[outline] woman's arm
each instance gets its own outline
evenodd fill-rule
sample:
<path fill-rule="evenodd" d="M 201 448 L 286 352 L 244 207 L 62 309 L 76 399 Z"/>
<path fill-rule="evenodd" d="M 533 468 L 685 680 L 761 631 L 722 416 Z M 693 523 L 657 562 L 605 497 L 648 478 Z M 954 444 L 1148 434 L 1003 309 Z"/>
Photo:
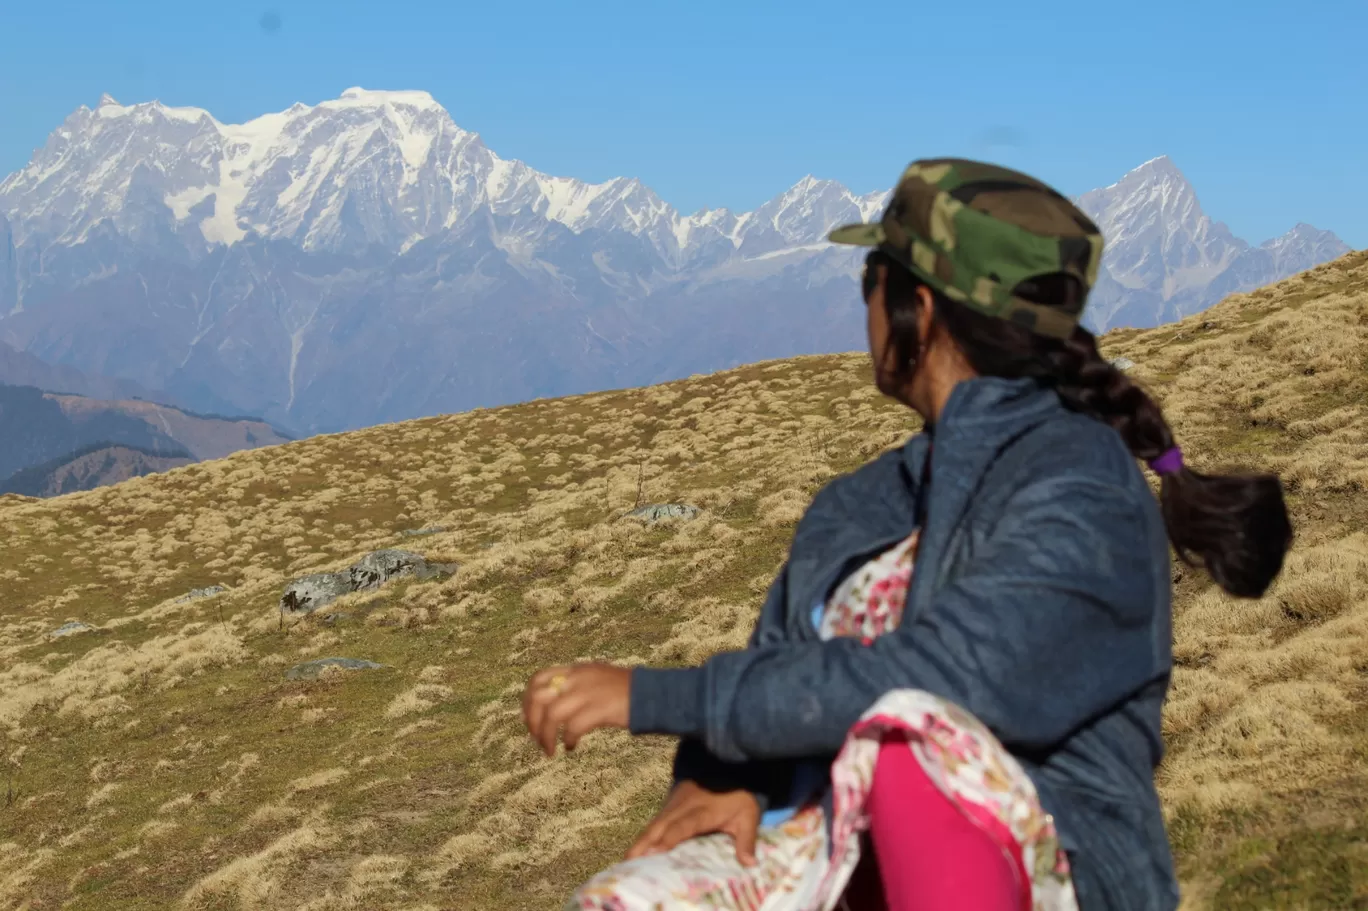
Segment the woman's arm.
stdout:
<path fill-rule="evenodd" d="M 996 530 L 961 571 L 913 621 L 865 646 L 849 638 L 760 648 L 716 655 L 697 669 L 635 669 L 631 681 L 630 728 L 634 733 L 663 733 L 701 740 L 710 754 L 731 761 L 833 754 L 838 751 L 850 727 L 881 695 L 898 688 L 919 688 L 947 698 L 978 717 L 1008 748 L 1047 748 L 1166 671 L 1169 634 L 1167 544 L 1157 523 L 1147 522 L 1137 496 L 1124 488 L 1076 477 L 1052 477 L 1026 486 L 1011 499 Z"/>
<path fill-rule="evenodd" d="M 692 737 L 685 737 L 680 740 L 673 763 L 673 782 L 692 781 L 711 791 L 747 790 L 755 796 L 762 812 L 787 800 L 791 786 L 794 763 L 790 760 L 750 761 L 726 761 L 712 754 L 702 740 Z M 746 648 L 754 649 L 760 641 L 771 641 L 782 636 L 784 629 L 784 612 L 787 593 L 787 562 L 780 569 L 770 586 Z"/>

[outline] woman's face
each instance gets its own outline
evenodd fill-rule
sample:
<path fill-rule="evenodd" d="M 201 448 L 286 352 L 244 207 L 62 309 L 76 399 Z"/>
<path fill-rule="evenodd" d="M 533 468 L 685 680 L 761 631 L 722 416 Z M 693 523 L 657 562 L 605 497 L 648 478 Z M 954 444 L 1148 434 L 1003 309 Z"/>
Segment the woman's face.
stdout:
<path fill-rule="evenodd" d="M 890 334 L 885 299 L 887 276 L 887 265 L 866 265 L 862 278 L 862 288 L 867 314 L 867 331 L 875 383 L 880 393 L 898 399 L 898 384 L 894 375 L 896 366 L 896 352 L 890 344 Z"/>
<path fill-rule="evenodd" d="M 867 268 L 862 277 L 862 288 L 867 310 L 867 331 L 875 384 L 881 393 L 902 402 L 926 417 L 937 411 L 936 403 L 941 397 L 938 393 L 938 379 L 945 371 L 944 345 L 933 324 L 934 304 L 930 291 L 924 284 L 917 287 L 918 336 L 922 341 L 911 375 L 901 382 L 898 377 L 897 349 L 891 342 L 886 303 L 888 268 L 886 264 L 877 264 Z"/>
<path fill-rule="evenodd" d="M 869 355 L 874 368 L 874 384 L 883 395 L 893 395 L 887 384 L 892 383 L 892 369 L 896 356 L 888 342 L 888 312 L 884 307 L 884 291 L 888 285 L 888 267 L 884 265 L 866 265 L 860 277 L 860 291 L 865 299 L 865 327 L 869 335 Z"/>

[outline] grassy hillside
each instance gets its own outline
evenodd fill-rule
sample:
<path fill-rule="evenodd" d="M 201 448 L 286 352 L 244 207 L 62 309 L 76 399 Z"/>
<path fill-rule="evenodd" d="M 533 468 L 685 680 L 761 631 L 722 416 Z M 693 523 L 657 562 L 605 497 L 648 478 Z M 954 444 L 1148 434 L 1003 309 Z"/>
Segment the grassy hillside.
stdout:
<path fill-rule="evenodd" d="M 517 693 L 537 666 L 580 658 L 687 663 L 741 643 L 806 501 L 821 483 L 907 437 L 915 421 L 872 389 L 864 355 L 772 362 L 660 386 L 403 423 L 256 450 L 57 500 L 0 500 L 0 908 L 398 909 L 555 907 L 575 882 L 620 855 L 665 791 L 670 743 L 593 734 L 573 756 L 540 759 L 518 724 Z M 1177 671 L 1167 722 L 1170 750 L 1161 777 L 1190 908 L 1348 908 L 1368 905 L 1368 512 L 1368 254 L 1355 254 L 1271 288 L 1236 297 L 1176 326 L 1108 335 L 1105 353 L 1134 359 L 1134 373 L 1162 397 L 1191 460 L 1201 467 L 1233 461 L 1278 469 L 1286 479 L 1301 534 L 1281 583 L 1261 602 L 1232 602 L 1191 571 L 1178 578 Z M 454 577 L 354 594 L 324 612 L 283 622 L 276 606 L 283 585 L 296 575 L 343 567 L 368 550 L 397 546 L 463 565 Z M 646 526 L 620 515 L 640 502 L 688 502 L 705 510 L 696 520 Z M 387 667 L 290 681 L 291 665 L 327 655 L 369 659 Z M 178 595 L 218 582 L 227 593 L 182 603 Z M 46 635 L 70 619 L 95 629 L 55 640 Z M 448 531 L 416 538 L 399 532 L 439 525 Z"/>

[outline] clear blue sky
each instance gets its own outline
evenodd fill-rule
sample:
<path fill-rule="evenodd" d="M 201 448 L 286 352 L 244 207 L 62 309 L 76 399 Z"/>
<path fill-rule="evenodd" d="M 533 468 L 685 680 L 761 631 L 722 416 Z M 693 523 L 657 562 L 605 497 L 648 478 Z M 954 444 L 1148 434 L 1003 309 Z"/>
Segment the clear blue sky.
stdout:
<path fill-rule="evenodd" d="M 1335 231 L 1354 247 L 1368 247 L 1368 1 L 1160 0 L 1138 3 L 959 0 L 955 2 L 674 2 L 356 2 L 297 0 L 221 3 L 43 0 L 6 3 L 0 22 L 0 174 L 18 169 L 70 111 L 108 92 L 125 104 L 156 98 L 168 104 L 200 106 L 226 123 L 336 96 L 347 87 L 428 89 L 462 127 L 480 132 L 493 151 L 551 173 L 590 179 L 636 175 L 685 212 L 706 206 L 753 207 L 808 173 L 840 180 L 861 193 L 888 186 L 908 159 L 943 153 L 989 158 L 1033 172 L 1071 194 L 1107 184 L 1148 158 L 1168 153 L 1193 182 L 1206 211 L 1256 243 L 1304 221 Z"/>

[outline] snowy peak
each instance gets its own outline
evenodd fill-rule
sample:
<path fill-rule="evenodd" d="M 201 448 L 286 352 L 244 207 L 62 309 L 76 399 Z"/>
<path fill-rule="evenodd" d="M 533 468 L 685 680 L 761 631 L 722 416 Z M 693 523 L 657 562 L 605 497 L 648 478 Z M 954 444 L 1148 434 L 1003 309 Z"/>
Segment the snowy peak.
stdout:
<path fill-rule="evenodd" d="M 394 106 L 402 106 L 446 112 L 428 92 L 420 90 L 369 90 L 359 87 L 353 87 L 343 91 L 337 101 L 325 101 L 319 106 L 351 104 L 375 106 L 385 105 Z"/>
<path fill-rule="evenodd" d="M 1099 225 L 1106 243 L 1103 261 L 1115 281 L 1128 288 L 1148 288 L 1158 290 L 1165 299 L 1208 283 L 1249 246 L 1233 236 L 1225 225 L 1211 220 L 1202 209 L 1194 189 L 1172 161 L 1164 156 L 1149 161 L 1128 173 L 1114 185 L 1084 194 L 1077 200 L 1080 207 Z"/>
<path fill-rule="evenodd" d="M 1211 229 L 1210 221 L 1202 210 L 1193 187 L 1173 163 L 1165 156 L 1149 161 L 1124 175 L 1121 180 L 1107 187 L 1086 193 L 1077 202 L 1098 224 L 1109 244 L 1119 244 L 1161 223 L 1181 225 L 1192 234 L 1199 234 Z"/>
<path fill-rule="evenodd" d="M 333 99 L 226 125 L 200 109 L 102 99 L 69 115 L 24 169 L 0 182 L 0 335 L 17 349 L 59 364 L 174 391 L 197 410 L 265 414 L 288 427 L 328 430 L 539 397 L 633 385 L 795 354 L 849 350 L 864 344 L 862 323 L 850 319 L 859 252 L 825 242 L 834 224 L 876 220 L 888 202 L 887 189 L 863 195 L 809 174 L 751 212 L 714 208 L 683 216 L 640 180 L 622 177 L 595 183 L 541 173 L 519 160 L 500 158 L 425 92 L 354 88 Z M 1079 200 L 1107 233 L 1107 258 L 1086 312 L 1092 327 L 1153 326 L 1334 257 L 1346 249 L 1332 234 L 1304 225 L 1254 248 L 1205 215 L 1190 184 L 1172 161 L 1159 157 Z"/>
<path fill-rule="evenodd" d="M 1153 325 L 1200 311 L 1226 294 L 1260 286 L 1334 258 L 1350 249 L 1332 233 L 1302 223 L 1286 234 L 1254 248 L 1204 212 L 1190 183 L 1171 159 L 1162 155 L 1132 170 L 1114 184 L 1082 195 L 1076 202 L 1095 220 L 1105 237 L 1104 274 L 1089 302 L 1094 327 L 1103 329 L 1121 325 Z"/>
<path fill-rule="evenodd" d="M 638 179 L 622 177 L 596 183 L 541 173 L 523 162 L 499 157 L 475 133 L 462 129 L 428 91 L 352 88 L 314 105 L 300 103 L 238 124 L 222 123 L 200 108 L 167 106 L 157 100 L 124 106 L 108 95 L 68 116 L 26 167 L 0 182 L 0 216 L 8 219 L 15 249 L 75 248 L 96 238 L 170 250 L 193 261 L 255 237 L 299 251 L 388 261 L 429 240 L 491 246 L 526 269 L 588 296 L 601 285 L 628 298 L 714 278 L 774 276 L 800 262 L 818 283 L 850 267 L 849 251 L 830 248 L 824 237 L 835 224 L 876 220 L 888 202 L 887 189 L 858 196 L 838 182 L 807 175 L 751 212 L 710 208 L 684 216 Z M 1204 307 L 1219 290 L 1274 279 L 1333 257 L 1347 249 L 1334 235 L 1303 224 L 1255 249 L 1206 215 L 1191 184 L 1170 157 L 1159 155 L 1078 201 L 1107 238 L 1103 276 L 1089 306 L 1102 328 L 1113 318 L 1150 324 Z M 23 309 L 22 282 L 0 274 L 0 314 Z M 493 273 L 481 271 L 469 281 L 489 288 Z"/>
<path fill-rule="evenodd" d="M 524 219 L 529 213 L 575 232 L 622 232 L 646 242 L 668 271 L 730 251 L 752 256 L 815 243 L 837 222 L 869 218 L 885 194 L 858 197 L 836 182 L 808 176 L 752 214 L 712 209 L 684 217 L 636 178 L 619 178 L 596 184 L 539 173 L 519 161 L 500 159 L 473 133 L 460 129 L 441 105 L 425 90 L 382 91 L 352 86 L 335 99 L 266 114 L 240 124 L 222 124 L 201 108 L 172 108 L 155 101 L 123 107 L 106 94 L 94 110 L 83 107 L 73 113 L 26 168 L 0 184 L 0 211 L 13 217 L 21 240 L 33 236 L 47 243 L 79 244 L 102 221 L 121 234 L 163 219 L 164 230 L 201 245 L 233 245 L 250 236 L 287 240 L 307 250 L 353 253 L 376 246 L 398 252 L 461 225 L 481 211 Z"/>
<path fill-rule="evenodd" d="M 844 223 L 867 220 L 875 217 L 888 193 L 880 192 L 858 197 L 837 181 L 818 179 L 808 174 L 786 191 L 743 218 L 745 223 L 738 225 L 738 240 L 744 252 L 752 255 L 773 252 L 787 247 L 808 246 L 823 243 L 830 228 Z"/>
<path fill-rule="evenodd" d="M 1325 245 L 1332 247 L 1344 247 L 1344 252 L 1349 252 L 1349 248 L 1331 231 L 1319 229 L 1305 223 L 1298 223 L 1288 233 L 1264 242 L 1261 247 L 1268 249 L 1283 249 L 1293 247 L 1315 247 Z"/>
<path fill-rule="evenodd" d="M 1251 253 L 1265 254 L 1270 260 L 1267 273 L 1276 277 L 1267 280 L 1272 281 L 1351 252 L 1351 248 L 1331 231 L 1318 229 L 1306 223 L 1299 223 L 1284 235 L 1266 241 Z"/>

